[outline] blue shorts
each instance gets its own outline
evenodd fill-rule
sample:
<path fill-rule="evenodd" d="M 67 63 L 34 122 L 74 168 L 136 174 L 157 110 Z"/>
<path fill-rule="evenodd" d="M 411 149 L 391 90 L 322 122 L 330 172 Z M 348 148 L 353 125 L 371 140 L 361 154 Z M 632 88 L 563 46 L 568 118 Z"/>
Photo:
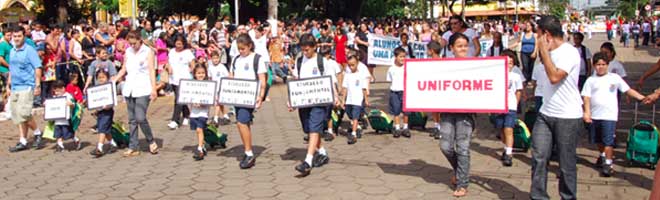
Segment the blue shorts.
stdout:
<path fill-rule="evenodd" d="M 390 91 L 389 96 L 389 114 L 396 116 L 401 115 L 399 114 L 403 113 L 407 115 L 408 113 L 403 112 L 402 107 L 403 109 L 403 91 Z"/>
<path fill-rule="evenodd" d="M 501 129 L 502 128 L 514 128 L 516 124 L 517 119 L 517 115 L 516 111 L 510 110 L 509 111 L 509 112 L 505 114 L 500 114 L 496 116 L 495 121 L 495 128 Z"/>
<path fill-rule="evenodd" d="M 246 124 L 246 125 L 252 122 L 253 118 L 253 113 L 254 109 L 252 108 L 235 107 L 236 117 L 237 122 L 238 122 L 242 124 Z"/>
<path fill-rule="evenodd" d="M 317 107 L 303 108 L 299 109 L 299 116 L 300 120 L 304 133 L 308 134 L 311 133 L 323 133 L 323 130 L 326 124 L 327 120 L 326 121 L 327 111 L 328 111 L 326 105 L 321 107 Z"/>
<path fill-rule="evenodd" d="M 73 136 L 74 136 L 70 126 L 68 125 L 55 125 L 54 132 L 54 137 L 58 139 L 62 138 L 63 139 L 65 140 L 73 138 Z"/>
<path fill-rule="evenodd" d="M 207 128 L 207 122 L 208 118 L 202 117 L 194 117 L 196 118 L 191 118 L 189 119 L 189 123 L 191 130 L 195 130 L 198 128 L 200 128 L 204 130 Z"/>
<path fill-rule="evenodd" d="M 97 113 L 97 132 L 99 133 L 106 134 L 110 134 L 111 132 L 113 121 L 114 112 L 113 108 L 108 110 L 99 110 Z"/>
<path fill-rule="evenodd" d="M 354 120 L 359 119 L 361 114 L 363 110 L 362 106 L 352 105 L 346 105 L 346 112 L 349 118 L 349 119 Z"/>
<path fill-rule="evenodd" d="M 614 137 L 616 129 L 616 121 L 602 120 L 593 120 L 590 126 L 590 142 L 593 143 L 602 144 L 605 146 L 609 146 L 611 147 L 615 145 Z"/>
<path fill-rule="evenodd" d="M 334 106 L 335 105 L 329 105 L 331 106 L 327 106 L 326 115 L 326 121 L 331 119 L 332 117 L 332 113 Z"/>

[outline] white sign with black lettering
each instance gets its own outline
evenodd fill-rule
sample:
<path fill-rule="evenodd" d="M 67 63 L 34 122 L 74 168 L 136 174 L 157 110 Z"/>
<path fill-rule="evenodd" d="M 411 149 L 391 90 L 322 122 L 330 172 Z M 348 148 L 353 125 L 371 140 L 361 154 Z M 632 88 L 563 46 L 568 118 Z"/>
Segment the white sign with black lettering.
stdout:
<path fill-rule="evenodd" d="M 67 101 L 68 101 L 66 97 L 57 97 L 55 98 L 49 98 L 44 101 L 44 120 L 46 121 L 65 120 L 70 118 L 70 109 L 68 105 L 67 107 Z"/>
<path fill-rule="evenodd" d="M 323 77 L 310 78 L 304 79 L 294 80 L 287 82 L 289 99 L 289 103 L 292 108 L 301 108 L 332 105 L 334 102 L 334 93 L 332 87 L 332 80 L 330 76 L 321 76 Z"/>
<path fill-rule="evenodd" d="M 92 110 L 97 109 L 101 109 L 107 106 L 112 107 L 117 105 L 116 90 L 113 83 L 108 83 L 99 85 L 90 87 L 86 90 L 87 98 L 87 105 L 88 109 Z"/>
<path fill-rule="evenodd" d="M 192 104 L 209 105 L 213 105 L 215 101 L 216 97 L 217 86 L 217 82 L 213 81 L 206 81 L 187 79 L 182 79 L 179 83 L 179 91 L 177 100 L 177 104 Z"/>
<path fill-rule="evenodd" d="M 231 105 L 235 106 L 248 108 L 252 108 L 256 107 L 257 98 L 259 90 L 259 82 L 256 80 L 239 79 L 229 78 L 226 77 L 221 79 L 220 84 L 220 89 L 219 96 L 218 100 L 219 104 L 226 105 Z"/>

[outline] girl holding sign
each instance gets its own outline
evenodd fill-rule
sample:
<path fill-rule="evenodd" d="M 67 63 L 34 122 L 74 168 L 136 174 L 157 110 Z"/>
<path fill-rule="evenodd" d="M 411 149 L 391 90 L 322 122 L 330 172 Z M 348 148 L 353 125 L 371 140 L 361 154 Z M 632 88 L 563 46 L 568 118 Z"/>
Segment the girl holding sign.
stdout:
<path fill-rule="evenodd" d="M 103 149 L 104 144 L 111 144 L 110 149 L 106 152 L 114 152 L 118 145 L 113 141 L 111 133 L 112 125 L 113 124 L 114 110 L 111 106 L 106 106 L 99 110 L 96 114 L 97 120 L 96 129 L 98 133 L 98 141 L 97 148 L 90 152 L 91 155 L 97 158 L 103 156 L 105 153 Z M 109 71 L 105 68 L 106 69 L 100 69 L 96 71 L 96 85 L 101 85 L 107 83 L 110 77 Z"/>
<path fill-rule="evenodd" d="M 450 162 L 455 174 L 451 179 L 452 184 L 455 185 L 455 190 L 452 194 L 456 197 L 461 197 L 466 195 L 469 182 L 470 153 L 469 150 L 471 135 L 474 128 L 474 114 L 470 113 L 443 113 L 443 117 L 439 131 L 441 135 L 440 147 L 447 160 Z M 449 39 L 449 46 L 455 58 L 465 58 L 469 57 L 468 53 L 469 45 L 469 38 L 461 33 L 454 33 Z"/>
<path fill-rule="evenodd" d="M 265 64 L 267 60 L 258 54 L 254 53 L 254 43 L 248 34 L 242 33 L 237 37 L 236 41 L 239 54 L 233 61 L 230 70 L 230 77 L 239 79 L 258 80 L 260 85 L 257 94 L 256 103 L 254 108 L 240 107 L 235 107 L 237 126 L 239 132 L 245 149 L 245 154 L 241 160 L 239 166 L 242 169 L 247 169 L 253 167 L 255 164 L 256 157 L 252 151 L 252 138 L 250 125 L 252 122 L 254 109 L 260 109 L 266 86 L 266 77 L 267 69 Z M 254 65 L 256 59 L 257 66 Z"/>
<path fill-rule="evenodd" d="M 193 158 L 198 161 L 204 159 L 204 157 L 207 153 L 207 151 L 204 147 L 204 132 L 207 127 L 208 114 L 209 110 L 209 106 L 205 105 L 194 104 L 191 105 L 190 122 L 190 128 L 195 131 L 198 139 L 198 146 L 194 153 Z M 207 71 L 204 65 L 200 63 L 194 68 L 193 73 L 195 80 L 207 80 Z"/>

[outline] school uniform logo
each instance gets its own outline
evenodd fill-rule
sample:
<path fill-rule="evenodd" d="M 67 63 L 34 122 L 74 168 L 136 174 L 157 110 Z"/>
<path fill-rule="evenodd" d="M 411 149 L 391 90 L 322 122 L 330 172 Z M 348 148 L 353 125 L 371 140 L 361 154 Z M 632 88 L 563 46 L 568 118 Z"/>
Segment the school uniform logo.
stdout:
<path fill-rule="evenodd" d="M 360 86 L 360 81 L 359 80 L 355 80 L 355 86 L 358 87 Z"/>
<path fill-rule="evenodd" d="M 613 92 L 617 90 L 615 89 L 617 89 L 615 84 L 610 84 L 610 91 Z"/>
<path fill-rule="evenodd" d="M 249 65 L 246 63 L 244 66 L 244 70 L 247 71 L 249 70 Z"/>
<path fill-rule="evenodd" d="M 317 67 L 314 67 L 312 72 L 314 76 L 315 75 L 318 75 L 318 71 L 319 71 Z"/>

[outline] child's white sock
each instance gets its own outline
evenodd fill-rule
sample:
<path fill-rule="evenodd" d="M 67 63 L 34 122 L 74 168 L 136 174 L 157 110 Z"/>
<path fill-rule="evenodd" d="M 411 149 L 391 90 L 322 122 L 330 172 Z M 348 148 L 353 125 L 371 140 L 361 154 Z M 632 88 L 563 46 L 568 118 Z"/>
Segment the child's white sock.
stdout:
<path fill-rule="evenodd" d="M 351 135 L 352 134 L 354 136 L 356 136 L 356 134 L 357 136 L 356 131 L 352 131 Z"/>
<path fill-rule="evenodd" d="M 81 140 L 76 136 L 74 136 L 73 140 L 75 141 L 73 142 L 78 142 Z"/>
<path fill-rule="evenodd" d="M 117 147 L 117 145 L 115 141 L 113 140 L 115 139 L 111 140 L 110 139 L 110 143 L 113 147 Z"/>
<path fill-rule="evenodd" d="M 245 151 L 245 155 L 248 156 L 254 156 L 253 152 L 251 151 Z"/>
<path fill-rule="evenodd" d="M 39 128 L 37 128 L 33 131 L 33 135 L 38 136 L 42 134 L 42 133 Z"/>
<path fill-rule="evenodd" d="M 103 148 L 104 144 L 102 143 L 98 143 L 97 145 L 97 149 L 102 152 L 103 150 Z"/>
<path fill-rule="evenodd" d="M 435 123 L 435 125 L 436 129 L 440 130 L 441 129 L 441 125 L 439 123 Z"/>
<path fill-rule="evenodd" d="M 312 166 L 313 156 L 314 155 L 308 154 L 307 153 L 305 160 L 306 163 L 310 166 Z"/>
<path fill-rule="evenodd" d="M 327 157 L 327 152 L 325 148 L 323 147 L 322 147 L 318 149 L 318 153 L 322 155 L 326 155 Z"/>
<path fill-rule="evenodd" d="M 606 157 L 606 156 L 605 152 L 601 152 L 600 157 Z"/>
<path fill-rule="evenodd" d="M 24 145 L 27 145 L 27 139 L 25 137 L 21 137 L 19 140 L 20 143 Z"/>
<path fill-rule="evenodd" d="M 224 114 L 223 117 L 223 118 L 228 119 L 229 119 L 229 118 L 228 114 Z"/>
<path fill-rule="evenodd" d="M 511 155 L 512 153 L 513 148 L 511 147 L 505 147 L 505 152 L 507 155 Z"/>
<path fill-rule="evenodd" d="M 606 159 L 605 162 L 605 164 L 610 165 L 614 162 L 613 161 L 612 159 Z"/>
<path fill-rule="evenodd" d="M 213 120 L 217 122 L 218 120 L 218 116 L 216 116 L 218 115 L 214 116 Z"/>
<path fill-rule="evenodd" d="M 400 129 L 400 125 L 399 124 L 395 124 L 395 126 L 394 124 L 395 130 L 399 130 Z"/>
<path fill-rule="evenodd" d="M 403 129 L 408 129 L 408 124 L 406 123 L 403 124 Z"/>
<path fill-rule="evenodd" d="M 332 128 L 328 128 L 327 132 L 331 134 L 333 134 L 333 132 Z"/>
<path fill-rule="evenodd" d="M 57 145 L 61 148 L 64 148 L 63 141 L 57 141 Z"/>
<path fill-rule="evenodd" d="M 198 151 L 203 152 L 204 150 L 203 146 L 198 146 L 197 149 Z"/>

